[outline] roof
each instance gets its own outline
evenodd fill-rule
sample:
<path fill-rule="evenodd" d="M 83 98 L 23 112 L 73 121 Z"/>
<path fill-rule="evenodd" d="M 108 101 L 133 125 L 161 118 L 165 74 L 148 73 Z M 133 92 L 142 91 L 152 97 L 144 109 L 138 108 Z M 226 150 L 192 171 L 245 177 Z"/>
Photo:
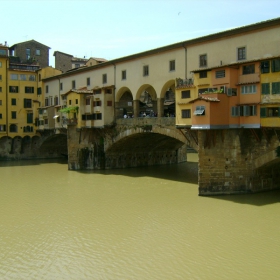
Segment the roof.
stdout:
<path fill-rule="evenodd" d="M 205 42 L 232 36 L 239 34 L 266 28 L 276 26 L 280 26 L 280 17 L 260 22 L 245 26 L 239 27 L 216 33 L 196 38 L 183 41 L 169 45 L 146 51 L 134 54 L 128 56 L 115 59 L 99 64 L 87 67 L 88 68 L 78 68 L 74 73 L 78 72 L 89 71 L 87 70 L 103 67 L 121 62 L 122 62 L 137 58 L 151 55 L 156 54 L 167 51 L 180 48 L 185 48 L 192 45 Z M 71 75 L 68 73 L 63 73 L 55 77 L 61 77 Z M 54 78 L 52 77 L 44 79 L 47 80 Z"/>
<path fill-rule="evenodd" d="M 200 100 L 210 102 L 220 102 L 220 100 L 218 98 L 214 97 L 209 97 L 199 96 L 199 97 L 193 100 L 188 102 L 189 103 L 193 103 Z"/>
<path fill-rule="evenodd" d="M 53 55 L 54 56 L 56 56 L 57 53 L 60 53 L 67 56 L 72 57 L 74 56 L 72 55 L 58 51 L 55 51 Z"/>
<path fill-rule="evenodd" d="M 22 44 L 32 43 L 30 42 L 35 43 L 36 43 L 46 47 L 50 49 L 51 49 L 51 48 L 33 39 L 32 40 L 21 42 L 13 45 L 8 49 L 14 49 L 17 45 Z"/>

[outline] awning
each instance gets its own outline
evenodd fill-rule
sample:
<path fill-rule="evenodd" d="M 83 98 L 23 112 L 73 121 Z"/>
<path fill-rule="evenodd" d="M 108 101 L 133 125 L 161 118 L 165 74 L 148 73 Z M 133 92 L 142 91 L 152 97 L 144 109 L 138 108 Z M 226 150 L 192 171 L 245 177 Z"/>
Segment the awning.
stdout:
<path fill-rule="evenodd" d="M 56 115 L 53 117 L 54 119 L 59 117 L 59 115 Z"/>

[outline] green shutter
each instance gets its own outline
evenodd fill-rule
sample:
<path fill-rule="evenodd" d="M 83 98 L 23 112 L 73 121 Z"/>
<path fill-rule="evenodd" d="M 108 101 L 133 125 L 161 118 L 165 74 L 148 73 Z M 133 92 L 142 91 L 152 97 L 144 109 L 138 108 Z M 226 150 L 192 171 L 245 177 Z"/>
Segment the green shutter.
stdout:
<path fill-rule="evenodd" d="M 27 123 L 33 123 L 33 113 L 28 113 L 27 116 Z"/>
<path fill-rule="evenodd" d="M 265 94 L 270 94 L 270 83 L 263 83 L 261 84 L 262 88 L 262 92 L 260 93 Z"/>
<path fill-rule="evenodd" d="M 266 117 L 266 108 L 264 107 L 262 108 L 260 108 L 260 117 L 263 117 L 261 118 Z"/>

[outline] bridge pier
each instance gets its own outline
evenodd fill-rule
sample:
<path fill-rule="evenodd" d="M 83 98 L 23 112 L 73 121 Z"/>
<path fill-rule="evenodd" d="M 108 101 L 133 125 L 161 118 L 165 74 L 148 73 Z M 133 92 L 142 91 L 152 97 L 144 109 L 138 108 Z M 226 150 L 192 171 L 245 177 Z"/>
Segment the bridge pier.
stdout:
<path fill-rule="evenodd" d="M 280 178 L 279 174 L 280 160 L 275 151 L 279 144 L 278 134 L 274 130 L 266 131 L 259 129 L 234 129 L 230 130 L 204 130 L 198 131 L 198 151 L 199 161 L 198 166 L 199 172 L 198 176 L 199 190 L 199 195 L 203 196 L 210 195 L 234 194 L 258 192 L 280 188 Z M 269 159 L 265 156 L 268 152 L 272 155 Z"/>

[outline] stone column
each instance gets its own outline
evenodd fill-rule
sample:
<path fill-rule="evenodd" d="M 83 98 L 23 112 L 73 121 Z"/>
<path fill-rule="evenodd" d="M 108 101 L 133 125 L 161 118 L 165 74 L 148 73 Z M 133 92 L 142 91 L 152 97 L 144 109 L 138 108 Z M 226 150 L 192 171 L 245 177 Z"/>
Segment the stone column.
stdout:
<path fill-rule="evenodd" d="M 139 100 L 133 100 L 133 108 L 134 112 L 133 113 L 135 118 L 139 117 Z"/>
<path fill-rule="evenodd" d="M 164 99 L 162 98 L 158 98 L 157 103 L 157 111 L 158 117 L 163 117 L 164 113 Z"/>

